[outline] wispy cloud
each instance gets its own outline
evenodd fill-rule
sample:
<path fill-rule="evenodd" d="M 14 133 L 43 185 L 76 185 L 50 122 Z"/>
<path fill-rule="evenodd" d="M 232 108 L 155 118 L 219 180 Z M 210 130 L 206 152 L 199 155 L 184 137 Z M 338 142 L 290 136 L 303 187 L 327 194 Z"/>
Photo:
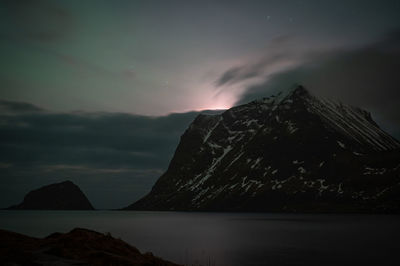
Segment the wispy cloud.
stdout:
<path fill-rule="evenodd" d="M 238 60 L 240 62 L 232 66 L 221 74 L 215 81 L 216 92 L 215 96 L 217 97 L 225 93 L 229 94 L 233 93 L 236 94 L 238 99 L 251 87 L 257 84 L 261 84 L 274 75 L 285 70 L 304 64 L 309 60 L 311 55 L 318 53 L 320 51 L 313 50 L 309 47 L 302 45 L 300 40 L 294 36 L 284 35 L 286 36 L 280 36 L 270 41 L 266 47 L 252 55 Z"/>
<path fill-rule="evenodd" d="M 306 60 L 287 69 L 283 69 L 267 77 L 263 76 L 263 65 L 253 64 L 247 69 L 255 69 L 251 73 L 262 73 L 258 75 L 265 81 L 246 87 L 245 92 L 237 103 L 244 103 L 257 98 L 266 96 L 277 90 L 281 90 L 289 87 L 295 83 L 300 83 L 319 95 L 338 99 L 344 102 L 359 106 L 370 110 L 377 119 L 394 133 L 400 132 L 400 111 L 398 107 L 400 100 L 400 76 L 397 71 L 400 67 L 400 32 L 396 31 L 384 36 L 380 39 L 370 44 L 355 48 L 339 49 L 328 50 L 324 52 L 309 53 Z M 234 77 L 240 79 L 240 75 Z"/>
<path fill-rule="evenodd" d="M 234 66 L 224 72 L 215 82 L 218 87 L 248 80 L 249 79 L 257 77 L 264 77 L 279 70 L 284 66 L 293 64 L 298 62 L 304 55 L 303 51 L 292 45 L 295 40 L 288 36 L 280 36 L 270 41 L 268 45 L 264 50 L 249 58 L 242 65 Z"/>

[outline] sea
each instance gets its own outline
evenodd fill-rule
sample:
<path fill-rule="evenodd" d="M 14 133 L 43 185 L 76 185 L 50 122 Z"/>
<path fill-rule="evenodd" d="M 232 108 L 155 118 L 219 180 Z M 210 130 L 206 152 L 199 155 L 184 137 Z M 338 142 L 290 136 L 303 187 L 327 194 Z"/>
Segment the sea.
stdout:
<path fill-rule="evenodd" d="M 114 237 L 119 238 L 136 247 L 142 252 L 151 252 L 155 255 L 179 264 L 190 266 L 251 266 L 266 265 L 270 266 L 291 265 L 396 265 L 400 265 L 400 216 L 395 215 L 337 214 L 288 214 L 266 213 L 218 213 L 196 212 L 154 212 L 120 211 L 12 211 L 2 210 L 0 214 L 0 228 L 36 237 L 44 237 L 54 232 L 67 232 L 77 227 L 90 229 L 104 233 L 110 233 Z"/>

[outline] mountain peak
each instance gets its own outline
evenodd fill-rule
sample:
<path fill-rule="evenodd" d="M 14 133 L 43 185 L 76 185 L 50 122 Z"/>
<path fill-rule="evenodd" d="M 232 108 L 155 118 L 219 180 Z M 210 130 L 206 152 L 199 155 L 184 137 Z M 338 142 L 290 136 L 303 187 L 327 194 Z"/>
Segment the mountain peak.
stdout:
<path fill-rule="evenodd" d="M 292 99 L 296 97 L 299 97 L 303 99 L 311 97 L 313 95 L 303 86 L 297 84 L 286 90 L 284 90 L 278 93 L 275 97 L 280 99 L 282 100 L 278 102 L 281 102 L 286 99 Z"/>
<path fill-rule="evenodd" d="M 271 117 L 280 118 L 281 122 L 286 122 L 299 119 L 302 120 L 311 115 L 310 119 L 317 119 L 326 129 L 339 133 L 342 137 L 355 143 L 356 149 L 365 151 L 370 150 L 378 151 L 400 149 L 400 143 L 395 139 L 380 129 L 378 125 L 374 122 L 369 112 L 360 108 L 344 104 L 338 101 L 318 97 L 309 92 L 303 85 L 295 85 L 274 95 L 254 101 L 244 105 L 232 108 L 235 113 L 240 112 L 245 113 L 248 119 L 258 115 L 254 112 L 261 112 Z"/>
<path fill-rule="evenodd" d="M 399 144 L 395 139 L 379 128 L 365 110 L 333 101 L 315 97 L 302 86 L 298 85 L 275 95 L 232 108 L 219 115 L 197 117 L 183 135 L 166 173 L 161 176 L 149 194 L 127 209 L 165 210 L 288 211 L 330 210 L 344 208 L 356 210 L 379 208 L 383 206 L 400 209 L 397 202 L 392 203 L 392 191 L 397 191 L 400 181 L 395 177 L 399 172 Z"/>
<path fill-rule="evenodd" d="M 310 94 L 310 93 L 304 86 L 296 84 L 292 90 L 292 93 L 290 94 L 302 95 L 306 94 Z"/>
<path fill-rule="evenodd" d="M 304 86 L 297 84 L 287 89 L 279 91 L 276 93 L 270 95 L 270 96 L 255 100 L 247 104 L 264 104 L 269 107 L 272 108 L 282 103 L 291 103 L 295 100 L 303 99 L 301 100 L 303 101 L 306 99 L 314 97 Z M 246 107 L 246 104 L 242 105 Z"/>
<path fill-rule="evenodd" d="M 309 93 L 309 92 L 303 85 L 299 84 L 295 84 L 277 93 L 280 94 L 289 95 L 294 94 Z"/>

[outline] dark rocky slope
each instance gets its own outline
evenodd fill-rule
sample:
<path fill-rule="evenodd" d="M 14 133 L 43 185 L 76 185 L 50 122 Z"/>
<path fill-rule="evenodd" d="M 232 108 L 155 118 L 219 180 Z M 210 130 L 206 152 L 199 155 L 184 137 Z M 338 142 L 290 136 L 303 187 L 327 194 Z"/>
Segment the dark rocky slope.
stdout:
<path fill-rule="evenodd" d="M 158 180 L 148 195 L 126 208 L 134 210 L 234 211 L 340 212 L 399 212 L 400 194 L 400 143 L 378 127 L 367 111 L 340 103 L 315 97 L 303 87 L 299 86 L 283 93 L 229 109 L 221 115 L 199 115 L 182 136 L 168 169 Z"/>
<path fill-rule="evenodd" d="M 141 254 L 138 249 L 129 245 L 122 240 L 116 239 L 109 235 L 105 235 L 97 232 L 85 229 L 75 229 L 70 232 L 65 234 L 55 233 L 43 239 L 34 238 L 0 229 L 0 257 L 1 265 L 95 265 L 93 266 L 123 265 L 148 266 L 146 265 L 163 266 L 170 266 L 177 265 L 154 256 L 150 253 Z"/>
<path fill-rule="evenodd" d="M 58 183 L 45 186 L 35 190 L 29 192 L 24 198 L 23 202 L 18 205 L 12 206 L 8 209 L 25 209 L 48 210 L 93 210 L 93 207 L 87 198 L 77 185 L 70 181 L 66 181 L 64 182 Z"/>

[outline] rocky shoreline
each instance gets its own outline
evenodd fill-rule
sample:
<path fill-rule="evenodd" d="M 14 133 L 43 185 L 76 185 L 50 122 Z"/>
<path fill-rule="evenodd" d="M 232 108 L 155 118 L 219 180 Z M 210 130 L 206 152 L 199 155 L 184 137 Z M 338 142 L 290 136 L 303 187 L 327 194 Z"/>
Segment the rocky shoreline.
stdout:
<path fill-rule="evenodd" d="M 179 265 L 154 256 L 152 253 L 142 253 L 136 248 L 119 239 L 114 238 L 109 234 L 103 234 L 92 230 L 76 228 L 67 233 L 54 233 L 44 238 L 36 238 L 0 229 L 0 260 L 3 265 L 55 265 L 59 266 L 74 265 L 134 265 L 175 266 Z"/>

